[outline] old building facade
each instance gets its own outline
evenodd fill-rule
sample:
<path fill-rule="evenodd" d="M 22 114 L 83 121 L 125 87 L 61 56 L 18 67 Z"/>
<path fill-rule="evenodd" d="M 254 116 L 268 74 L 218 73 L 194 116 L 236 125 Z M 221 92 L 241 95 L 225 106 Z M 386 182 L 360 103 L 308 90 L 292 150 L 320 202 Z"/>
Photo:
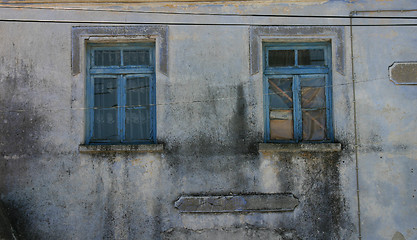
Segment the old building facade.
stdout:
<path fill-rule="evenodd" d="M 71 1 L 5 0 L 0 5 L 0 197 L 17 238 L 36 239 L 391 239 L 417 239 L 417 136 L 417 66 L 417 5 L 416 1 L 343 0 L 209 1 Z"/>

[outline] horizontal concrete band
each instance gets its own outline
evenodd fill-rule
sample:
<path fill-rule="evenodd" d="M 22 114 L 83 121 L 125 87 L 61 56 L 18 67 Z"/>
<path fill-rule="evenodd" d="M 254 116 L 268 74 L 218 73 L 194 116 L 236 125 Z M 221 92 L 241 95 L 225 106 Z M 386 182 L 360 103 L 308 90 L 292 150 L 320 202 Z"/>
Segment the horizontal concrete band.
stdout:
<path fill-rule="evenodd" d="M 80 145 L 79 148 L 79 152 L 82 153 L 90 153 L 111 152 L 162 152 L 164 148 L 163 144 L 141 144 L 137 145 Z"/>
<path fill-rule="evenodd" d="M 297 198 L 296 199 L 292 193 L 278 193 L 276 194 L 260 194 L 242 195 L 220 196 L 182 196 L 175 202 L 175 206 L 181 213 L 218 213 L 241 212 L 274 212 L 293 211 L 299 202 Z"/>
<path fill-rule="evenodd" d="M 3 3 L 13 4 L 32 3 L 143 3 L 166 2 L 219 2 L 224 2 L 224 0 L 173 0 L 169 1 L 163 0 L 111 0 L 113 1 L 107 0 L 4 0 Z M 321 3 L 324 1 L 322 0 L 275 0 L 275 2 L 279 2 L 290 3 L 299 2 L 306 3 L 304 2 L 317 3 Z M 228 0 L 230 1 L 225 1 L 228 2 L 233 2 L 236 0 Z M 245 1 L 256 1 L 254 0 L 242 0 Z"/>
<path fill-rule="evenodd" d="M 339 143 L 260 143 L 259 146 L 259 152 L 336 152 L 341 151 L 341 144 Z"/>

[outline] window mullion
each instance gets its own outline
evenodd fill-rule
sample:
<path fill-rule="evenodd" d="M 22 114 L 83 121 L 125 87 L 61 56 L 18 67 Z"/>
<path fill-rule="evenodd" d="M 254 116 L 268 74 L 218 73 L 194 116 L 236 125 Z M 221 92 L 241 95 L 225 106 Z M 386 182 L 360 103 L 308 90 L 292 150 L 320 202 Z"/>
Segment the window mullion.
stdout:
<path fill-rule="evenodd" d="M 300 65 L 298 63 L 298 50 L 294 49 L 296 50 L 294 50 L 295 52 L 294 56 L 295 54 L 295 62 L 294 60 L 295 66 L 296 66 Z"/>
<path fill-rule="evenodd" d="M 269 93 L 268 89 L 269 89 L 268 77 L 264 75 L 263 80 L 263 98 L 264 110 L 265 128 L 265 135 L 264 137 L 265 141 L 270 141 L 270 116 L 269 111 L 270 113 L 269 104 Z"/>
<path fill-rule="evenodd" d="M 94 128 L 94 108 L 93 110 L 94 104 L 94 80 L 93 75 L 91 75 L 89 70 L 95 61 L 93 51 L 92 49 L 88 48 L 88 52 L 89 56 L 87 60 L 87 97 L 88 117 L 88 132 L 87 143 L 89 143 L 93 136 Z"/>
<path fill-rule="evenodd" d="M 121 66 L 124 66 L 124 62 L 123 49 L 120 49 L 120 56 L 121 60 L 120 58 L 121 62 L 120 60 L 121 63 Z"/>
<path fill-rule="evenodd" d="M 88 92 L 87 97 L 89 117 L 89 123 L 88 141 L 93 137 L 94 127 L 94 77 L 92 76 L 88 76 L 88 86 L 87 88 Z"/>
<path fill-rule="evenodd" d="M 301 94 L 300 79 L 299 75 L 294 75 L 293 80 L 293 96 L 294 126 L 294 138 L 296 142 L 300 142 L 302 139 L 302 121 L 301 100 Z"/>
<path fill-rule="evenodd" d="M 125 91 L 126 81 L 126 77 L 122 75 L 119 75 L 119 79 L 118 100 L 118 125 L 119 139 L 122 143 L 125 139 L 125 119 L 126 95 Z"/>
<path fill-rule="evenodd" d="M 326 138 L 332 140 L 330 141 L 334 141 L 333 136 L 332 115 L 331 117 L 332 109 L 332 88 L 330 79 L 329 75 L 325 75 L 325 87 L 326 107 Z"/>
<path fill-rule="evenodd" d="M 156 129 L 155 122 L 156 113 L 155 110 L 156 99 L 155 89 L 155 85 L 154 79 L 152 75 L 149 75 L 149 87 L 150 85 L 149 92 L 149 101 L 150 105 L 149 108 L 150 120 L 150 124 L 151 138 L 153 142 L 156 136 L 155 129 Z"/>

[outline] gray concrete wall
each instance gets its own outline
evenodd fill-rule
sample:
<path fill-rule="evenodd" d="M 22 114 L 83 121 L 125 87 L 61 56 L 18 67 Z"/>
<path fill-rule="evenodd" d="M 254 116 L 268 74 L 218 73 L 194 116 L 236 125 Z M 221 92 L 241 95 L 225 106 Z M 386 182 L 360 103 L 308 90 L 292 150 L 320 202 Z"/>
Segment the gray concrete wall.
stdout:
<path fill-rule="evenodd" d="M 340 152 L 258 152 L 258 144 L 263 142 L 264 129 L 262 87 L 262 71 L 252 75 L 250 69 L 250 26 L 168 25 L 168 74 L 156 71 L 157 93 L 157 139 L 165 148 L 163 152 L 79 153 L 79 145 L 84 143 L 85 107 L 85 53 L 81 47 L 81 73 L 73 76 L 71 68 L 71 27 L 97 24 L 0 22 L 0 167 L 0 196 L 8 211 L 10 220 L 21 237 L 29 239 L 310 239 L 358 239 L 358 226 L 354 132 L 349 19 L 265 18 L 175 15 L 42 10 L 38 9 L 0 9 L 1 19 L 41 19 L 83 21 L 125 21 L 163 23 L 185 22 L 202 23 L 252 23 L 276 25 L 342 24 L 344 57 L 333 54 L 333 94 L 335 139 L 343 145 Z M 356 84 L 359 177 L 362 239 L 416 239 L 416 161 L 415 152 L 417 127 L 415 110 L 417 86 L 398 86 L 389 81 L 388 68 L 394 61 L 416 61 L 416 27 L 369 27 L 353 27 L 353 47 Z M 351 10 L 378 9 L 415 9 L 417 5 L 411 1 L 382 2 L 378 1 L 344 1 L 301 2 L 193 4 L 192 3 L 123 5 L 124 8 L 148 11 L 189 11 L 202 12 L 348 15 Z M 218 213 L 192 214 L 179 212 L 173 204 L 182 195 L 211 195 L 285 193 L 293 193 L 300 202 L 294 211 L 282 212 Z M 416 12 L 403 13 L 362 13 L 374 16 L 416 16 Z M 323 38 L 319 33 L 298 37 L 296 29 L 291 38 L 314 39 Z M 393 24 L 395 20 L 382 20 L 371 24 Z M 416 20 L 404 20 L 400 23 L 416 23 Z M 355 19 L 354 24 L 369 20 Z M 101 4 L 89 8 L 105 8 Z"/>
<path fill-rule="evenodd" d="M 364 239 L 403 239 L 403 238 L 393 238 L 397 231 L 402 234 L 405 239 L 416 239 L 417 183 L 417 178 L 415 170 L 417 165 L 416 151 L 417 139 L 417 113 L 414 106 L 417 102 L 417 85 L 396 85 L 387 80 L 387 67 L 394 62 L 411 61 L 416 61 L 417 31 L 416 27 L 394 27 L 372 28 L 356 27 L 354 31 L 354 48 L 357 55 L 355 62 L 357 76 L 358 128 L 360 144 L 359 160 L 359 173 L 362 209 L 361 207 Z"/>

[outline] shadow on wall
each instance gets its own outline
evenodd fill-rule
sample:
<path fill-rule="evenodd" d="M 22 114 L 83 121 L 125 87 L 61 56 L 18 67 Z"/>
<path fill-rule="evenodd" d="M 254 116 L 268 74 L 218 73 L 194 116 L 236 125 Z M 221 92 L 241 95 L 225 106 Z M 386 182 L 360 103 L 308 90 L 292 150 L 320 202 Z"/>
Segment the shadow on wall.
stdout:
<path fill-rule="evenodd" d="M 10 223 L 2 201 L 0 201 L 0 239 L 9 240 L 13 239 L 16 240 L 17 238 L 17 234 L 16 232 Z"/>

